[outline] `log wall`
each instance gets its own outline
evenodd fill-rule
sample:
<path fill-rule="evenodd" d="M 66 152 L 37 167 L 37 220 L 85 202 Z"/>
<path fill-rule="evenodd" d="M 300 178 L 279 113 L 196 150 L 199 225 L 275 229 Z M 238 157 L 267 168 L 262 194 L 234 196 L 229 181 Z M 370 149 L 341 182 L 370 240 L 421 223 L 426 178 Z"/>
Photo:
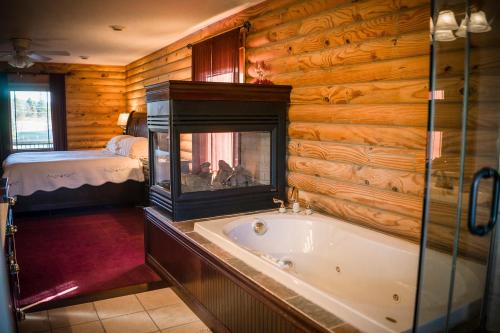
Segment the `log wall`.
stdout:
<path fill-rule="evenodd" d="M 87 67 L 73 67 L 66 77 L 67 122 L 68 126 L 68 144 L 70 149 L 84 149 L 104 147 L 107 141 L 112 137 L 121 133 L 122 129 L 116 125 L 119 113 L 126 112 L 125 70 L 123 66 L 95 66 Z"/>
<path fill-rule="evenodd" d="M 291 107 L 289 111 L 288 184 L 300 188 L 301 200 L 310 202 L 314 208 L 362 225 L 395 235 L 414 240 L 419 240 L 425 165 L 429 58 L 429 0 L 364 0 L 360 1 L 338 0 L 271 0 L 207 27 L 126 66 L 127 110 L 145 111 L 144 85 L 171 79 L 190 80 L 191 53 L 186 45 L 249 21 L 252 25 L 246 43 L 247 82 L 254 81 L 257 62 L 262 62 L 267 69 L 267 78 L 277 84 L 289 84 L 293 86 Z"/>
<path fill-rule="evenodd" d="M 66 100 L 67 116 L 68 148 L 72 150 L 77 149 L 87 149 L 102 148 L 111 137 L 121 133 L 121 129 L 115 125 L 119 114 L 126 111 L 125 80 L 125 66 L 110 66 L 52 63 L 38 63 L 29 69 L 22 72 L 47 74 L 54 73 L 66 73 Z M 13 71 L 7 64 L 1 64 L 0 70 Z"/>

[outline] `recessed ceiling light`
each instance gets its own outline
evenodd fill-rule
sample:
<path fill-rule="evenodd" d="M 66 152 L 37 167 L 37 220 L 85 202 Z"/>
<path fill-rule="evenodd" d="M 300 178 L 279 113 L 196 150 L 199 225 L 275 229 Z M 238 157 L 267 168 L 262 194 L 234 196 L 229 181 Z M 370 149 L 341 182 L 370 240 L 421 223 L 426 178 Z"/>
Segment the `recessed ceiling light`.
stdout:
<path fill-rule="evenodd" d="M 83 55 L 79 56 L 81 59 L 86 60 L 90 57 L 88 56 Z"/>
<path fill-rule="evenodd" d="M 123 31 L 125 27 L 121 25 L 110 25 L 109 27 L 114 31 Z"/>

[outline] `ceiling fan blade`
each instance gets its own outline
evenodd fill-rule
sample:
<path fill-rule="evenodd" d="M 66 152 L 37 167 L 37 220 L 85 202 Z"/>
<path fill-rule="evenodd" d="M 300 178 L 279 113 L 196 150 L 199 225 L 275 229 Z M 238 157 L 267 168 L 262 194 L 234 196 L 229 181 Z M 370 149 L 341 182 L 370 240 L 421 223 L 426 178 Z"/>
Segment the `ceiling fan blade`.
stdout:
<path fill-rule="evenodd" d="M 0 60 L 5 61 L 6 61 L 13 56 L 11 55 L 13 54 L 0 54 Z"/>
<path fill-rule="evenodd" d="M 0 56 L 5 55 L 9 55 L 13 54 L 13 51 L 4 51 L 0 50 Z"/>
<path fill-rule="evenodd" d="M 62 56 L 70 56 L 70 53 L 67 51 L 59 51 L 41 50 L 39 50 L 33 51 L 33 52 L 40 55 L 45 55 Z"/>
<path fill-rule="evenodd" d="M 32 52 L 31 51 L 28 55 L 29 58 L 35 61 L 43 61 L 43 62 L 52 60 L 52 58 L 48 57 Z"/>

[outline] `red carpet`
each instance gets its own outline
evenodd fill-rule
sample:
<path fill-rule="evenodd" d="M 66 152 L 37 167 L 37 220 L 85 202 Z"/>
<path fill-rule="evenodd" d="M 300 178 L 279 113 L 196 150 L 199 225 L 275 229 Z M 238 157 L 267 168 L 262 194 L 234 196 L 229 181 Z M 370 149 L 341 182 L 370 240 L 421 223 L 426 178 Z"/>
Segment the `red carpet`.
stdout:
<path fill-rule="evenodd" d="M 78 288 L 57 298 L 58 299 L 160 280 L 158 276 L 144 264 L 143 225 L 143 211 L 138 208 L 100 208 L 86 211 L 57 213 L 53 215 L 41 214 L 15 217 L 15 224 L 19 226 L 19 231 L 16 235 L 17 258 L 20 265 L 21 307 L 72 288 Z"/>

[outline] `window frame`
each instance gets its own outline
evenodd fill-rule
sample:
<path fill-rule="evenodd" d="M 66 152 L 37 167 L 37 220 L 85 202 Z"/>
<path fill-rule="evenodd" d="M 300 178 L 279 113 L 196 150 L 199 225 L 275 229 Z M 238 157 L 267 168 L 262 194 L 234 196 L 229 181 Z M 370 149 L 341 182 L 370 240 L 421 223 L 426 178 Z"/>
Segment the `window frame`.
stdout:
<path fill-rule="evenodd" d="M 10 148 L 12 152 L 49 151 L 54 151 L 54 144 L 52 114 L 52 105 L 51 98 L 52 98 L 50 89 L 45 85 L 29 84 L 17 85 L 19 84 L 9 85 L 9 106 L 10 116 L 9 133 L 11 138 L 10 143 Z M 17 138 L 18 134 L 16 117 L 17 113 L 16 106 L 16 92 L 43 92 L 47 94 L 46 103 L 46 108 L 47 110 L 45 120 L 47 123 L 47 142 L 41 143 L 25 144 L 31 147 L 22 148 L 18 148 L 24 144 L 18 142 Z M 37 144 L 44 147 L 36 148 Z M 15 100 L 12 100 L 13 96 Z M 14 111 L 12 108 L 14 105 Z"/>

